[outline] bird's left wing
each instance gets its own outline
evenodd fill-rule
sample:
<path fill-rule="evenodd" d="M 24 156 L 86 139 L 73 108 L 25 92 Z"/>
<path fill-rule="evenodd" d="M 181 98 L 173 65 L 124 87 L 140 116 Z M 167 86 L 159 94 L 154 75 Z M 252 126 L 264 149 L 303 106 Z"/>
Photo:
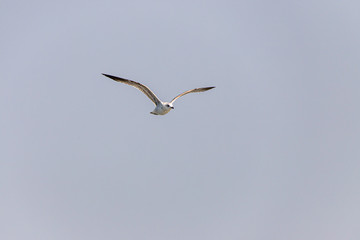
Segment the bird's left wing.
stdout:
<path fill-rule="evenodd" d="M 174 102 L 179 98 L 185 95 L 190 93 L 201 92 L 207 91 L 216 87 L 205 87 L 203 88 L 197 88 L 190 90 L 184 92 L 176 96 L 171 102 L 172 103 Z"/>

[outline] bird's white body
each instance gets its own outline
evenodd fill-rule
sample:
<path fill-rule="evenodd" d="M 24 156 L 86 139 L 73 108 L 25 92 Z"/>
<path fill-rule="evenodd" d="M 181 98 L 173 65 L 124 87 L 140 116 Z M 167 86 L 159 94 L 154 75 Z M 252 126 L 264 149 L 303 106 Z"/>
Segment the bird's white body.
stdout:
<path fill-rule="evenodd" d="M 118 82 L 124 83 L 128 85 L 132 86 L 138 89 L 144 93 L 155 105 L 156 106 L 154 110 L 149 113 L 156 115 L 164 115 L 168 113 L 172 109 L 174 109 L 173 104 L 177 99 L 189 93 L 198 92 L 202 92 L 207 91 L 215 87 L 196 88 L 191 90 L 186 91 L 178 95 L 170 102 L 163 102 L 146 86 L 140 83 L 130 80 L 110 75 L 106 74 L 103 74 L 103 75 L 112 79 Z"/>
<path fill-rule="evenodd" d="M 150 112 L 151 114 L 158 115 L 164 115 L 168 113 L 172 109 L 174 109 L 170 103 L 164 102 L 160 102 L 155 108 L 152 112 Z"/>

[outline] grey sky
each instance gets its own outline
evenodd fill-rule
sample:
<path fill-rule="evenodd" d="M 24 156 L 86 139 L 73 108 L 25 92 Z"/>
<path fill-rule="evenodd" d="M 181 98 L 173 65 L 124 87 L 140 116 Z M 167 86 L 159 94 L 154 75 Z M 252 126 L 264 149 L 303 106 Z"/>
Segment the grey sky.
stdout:
<path fill-rule="evenodd" d="M 360 132 L 359 92 L 360 88 L 360 18 L 358 1 L 115 1 L 30 1 L 2 0 L 0 6 L 0 77 L 1 81 L 0 100 L 1 117 L 0 154 L 0 239 L 56 240 L 71 239 L 173 239 L 252 239 L 257 240 L 360 239 L 360 152 L 359 148 Z M 153 105 L 140 91 L 102 76 L 102 72 L 131 79 L 146 84 L 165 102 L 183 91 L 196 87 L 217 86 L 214 90 L 204 93 L 187 95 L 176 102 L 175 109 L 165 116 L 152 116 Z"/>

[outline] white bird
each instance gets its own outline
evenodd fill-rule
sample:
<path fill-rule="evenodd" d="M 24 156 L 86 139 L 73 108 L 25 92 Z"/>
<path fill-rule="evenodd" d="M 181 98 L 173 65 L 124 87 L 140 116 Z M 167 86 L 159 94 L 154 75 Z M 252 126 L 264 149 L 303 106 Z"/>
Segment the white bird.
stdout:
<path fill-rule="evenodd" d="M 118 82 L 124 83 L 134 87 L 138 89 L 144 93 L 155 105 L 156 106 L 154 110 L 149 113 L 156 115 L 164 115 L 168 113 L 171 109 L 174 109 L 173 104 L 177 99 L 189 93 L 198 92 L 202 92 L 207 91 L 215 87 L 196 88 L 191 90 L 186 91 L 178 95 L 170 102 L 163 102 L 146 86 L 140 83 L 130 80 L 110 75 L 106 74 L 103 74 L 103 75 L 112 79 Z"/>

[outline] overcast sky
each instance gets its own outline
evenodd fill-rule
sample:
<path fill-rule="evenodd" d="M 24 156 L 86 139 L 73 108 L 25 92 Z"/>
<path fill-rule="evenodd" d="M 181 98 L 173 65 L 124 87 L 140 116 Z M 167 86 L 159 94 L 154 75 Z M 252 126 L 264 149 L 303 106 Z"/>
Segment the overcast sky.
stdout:
<path fill-rule="evenodd" d="M 0 239 L 9 240 L 119 239 L 130 240 L 220 240 L 274 240 L 334 239 L 360 240 L 360 43 L 360 3 L 356 1 L 315 0 L 295 1 L 278 0 L 232 1 L 133 1 L 31 1 L 1 0 L 0 7 L 0 131 Z M 136 89 L 104 77 L 101 72 L 145 83 L 165 102 L 186 90 L 198 87 L 217 86 L 212 91 L 186 95 L 175 103 L 175 109 L 163 117 L 150 114 L 154 106 L 146 96 Z"/>

